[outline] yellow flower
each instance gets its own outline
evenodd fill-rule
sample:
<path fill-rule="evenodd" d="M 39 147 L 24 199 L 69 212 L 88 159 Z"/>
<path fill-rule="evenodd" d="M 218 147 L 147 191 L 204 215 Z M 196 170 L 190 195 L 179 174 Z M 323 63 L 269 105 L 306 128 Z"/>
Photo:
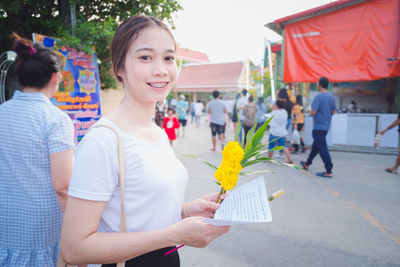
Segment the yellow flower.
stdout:
<path fill-rule="evenodd" d="M 244 151 L 238 142 L 234 141 L 228 143 L 225 147 L 222 153 L 223 156 L 221 165 L 218 168 L 214 174 L 214 176 L 220 183 L 224 190 L 228 190 L 232 189 L 237 184 L 238 176 L 242 168 L 241 162 L 244 156 Z"/>

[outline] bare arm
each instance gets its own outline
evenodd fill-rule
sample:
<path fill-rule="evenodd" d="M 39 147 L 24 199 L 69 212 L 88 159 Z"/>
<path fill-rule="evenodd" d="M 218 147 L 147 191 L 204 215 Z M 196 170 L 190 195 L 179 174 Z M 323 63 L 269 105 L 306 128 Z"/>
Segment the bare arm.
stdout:
<path fill-rule="evenodd" d="M 400 119 L 398 118 L 392 122 L 388 127 L 380 132 L 382 135 L 389 130 L 399 125 L 400 125 Z"/>
<path fill-rule="evenodd" d="M 318 113 L 317 112 L 316 110 L 311 110 L 311 115 L 314 116 Z"/>
<path fill-rule="evenodd" d="M 68 263 L 76 264 L 93 263 L 112 263 L 125 261 L 151 251 L 170 246 L 181 244 L 198 247 L 203 247 L 209 244 L 211 241 L 229 230 L 229 227 L 218 227 L 206 224 L 201 218 L 197 217 L 186 218 L 175 224 L 166 228 L 156 230 L 140 232 L 127 232 L 123 233 L 117 232 L 111 233 L 97 232 L 98 224 L 102 215 L 106 202 L 86 200 L 70 197 L 67 204 L 61 237 L 61 254 L 64 260 Z"/>
<path fill-rule="evenodd" d="M 73 149 L 68 150 L 56 153 L 50 154 L 50 165 L 51 175 L 53 187 L 56 193 L 58 201 L 61 207 L 62 211 L 65 211 L 66 200 L 67 198 L 67 193 L 71 175 L 72 174 L 73 160 Z"/>

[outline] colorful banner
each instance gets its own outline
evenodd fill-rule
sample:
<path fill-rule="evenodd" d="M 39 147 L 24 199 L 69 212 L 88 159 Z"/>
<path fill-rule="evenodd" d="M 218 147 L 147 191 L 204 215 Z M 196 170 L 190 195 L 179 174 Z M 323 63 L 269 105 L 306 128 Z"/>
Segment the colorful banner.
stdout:
<path fill-rule="evenodd" d="M 100 81 L 96 54 L 88 55 L 82 52 L 79 52 L 72 48 L 59 47 L 55 38 L 33 33 L 33 41 L 42 44 L 47 47 L 53 48 L 63 61 L 62 73 L 62 81 L 60 85 L 59 90 L 51 100 L 53 104 L 67 113 L 74 122 L 75 130 L 75 140 L 77 144 L 83 137 L 89 128 L 101 117 L 100 94 Z"/>
<path fill-rule="evenodd" d="M 322 76 L 326 76 L 332 82 L 353 81 L 367 81 L 400 76 L 400 0 L 371 0 L 369 1 L 361 1 L 357 4 L 337 10 L 332 10 L 324 14 L 285 25 L 284 31 L 285 37 L 284 50 L 284 82 L 316 82 Z"/>

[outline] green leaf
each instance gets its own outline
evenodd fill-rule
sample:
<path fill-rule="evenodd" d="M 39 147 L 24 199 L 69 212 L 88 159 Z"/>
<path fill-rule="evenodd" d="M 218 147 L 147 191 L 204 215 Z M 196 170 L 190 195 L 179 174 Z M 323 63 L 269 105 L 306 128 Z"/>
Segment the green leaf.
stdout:
<path fill-rule="evenodd" d="M 285 146 L 277 146 L 271 149 L 268 150 L 270 151 L 277 151 L 285 149 Z"/>
<path fill-rule="evenodd" d="M 242 172 L 238 174 L 244 176 L 249 175 L 254 175 L 262 173 L 271 173 L 275 174 L 275 172 L 270 170 L 256 170 L 258 171 L 248 172 Z"/>
<path fill-rule="evenodd" d="M 216 184 L 220 186 L 221 186 L 220 182 L 216 181 L 215 182 Z"/>
<path fill-rule="evenodd" d="M 246 139 L 246 141 L 245 154 L 251 152 L 251 150 L 253 147 L 253 139 L 254 133 L 257 123 L 257 117 L 255 117 L 255 120 L 253 125 L 247 134 Z M 259 144 L 255 144 L 256 147 Z"/>
<path fill-rule="evenodd" d="M 201 161 L 211 168 L 216 170 L 218 167 L 213 164 L 209 162 L 194 155 L 185 155 L 187 154 L 181 156 L 185 157 L 194 158 Z"/>
<path fill-rule="evenodd" d="M 272 120 L 272 117 L 270 118 L 264 122 L 262 126 L 258 129 L 254 135 L 253 142 L 252 140 L 253 146 L 257 146 L 261 141 L 271 120 Z"/>

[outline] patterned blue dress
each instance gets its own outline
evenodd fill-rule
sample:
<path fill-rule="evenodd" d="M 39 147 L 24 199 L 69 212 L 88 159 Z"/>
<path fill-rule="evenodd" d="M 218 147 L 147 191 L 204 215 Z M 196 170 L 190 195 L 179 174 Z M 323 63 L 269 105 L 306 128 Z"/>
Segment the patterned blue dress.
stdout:
<path fill-rule="evenodd" d="M 62 220 L 63 216 L 54 191 L 51 180 L 49 154 L 65 151 L 74 147 L 74 132 L 73 125 L 68 115 L 53 105 L 43 93 L 24 93 L 17 90 L 12 99 L 0 105 L 0 266 L 22 266 L 37 267 L 56 266 Z"/>

